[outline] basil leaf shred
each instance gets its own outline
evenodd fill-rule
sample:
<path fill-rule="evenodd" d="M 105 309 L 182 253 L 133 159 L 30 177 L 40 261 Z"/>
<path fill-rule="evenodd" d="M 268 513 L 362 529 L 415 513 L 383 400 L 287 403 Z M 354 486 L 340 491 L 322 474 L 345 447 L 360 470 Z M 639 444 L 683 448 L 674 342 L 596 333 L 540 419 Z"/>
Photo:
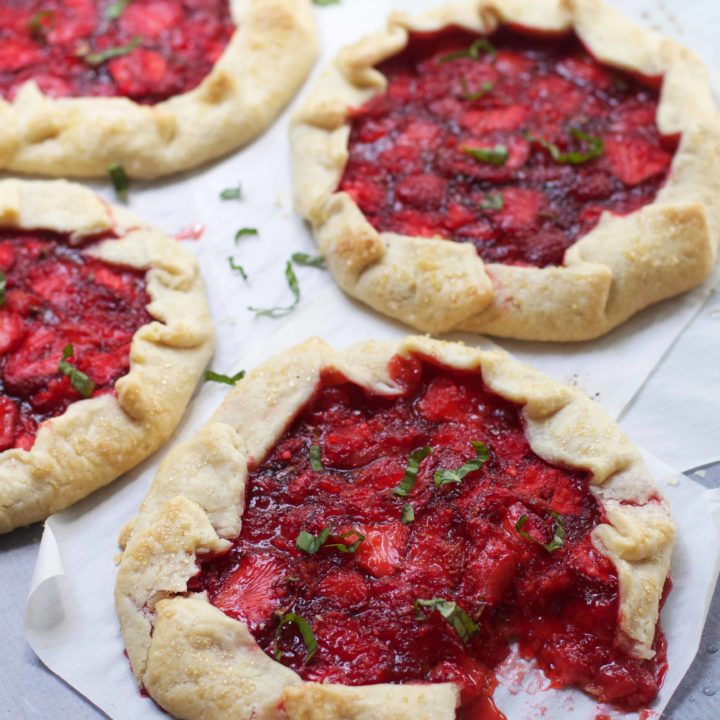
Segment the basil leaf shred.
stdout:
<path fill-rule="evenodd" d="M 556 511 L 550 511 L 554 520 L 553 531 L 553 539 L 548 543 L 543 543 L 530 535 L 531 534 L 523 529 L 528 520 L 528 515 L 522 515 L 515 524 L 515 528 L 519 535 L 545 549 L 549 554 L 564 546 L 564 541 L 566 533 L 561 521 L 561 517 Z"/>
<path fill-rule="evenodd" d="M 255 228 L 248 227 L 244 227 L 237 230 L 235 234 L 235 242 L 239 241 L 244 237 L 251 236 L 255 236 L 259 235 L 259 231 Z"/>
<path fill-rule="evenodd" d="M 292 623 L 297 627 L 301 635 L 307 654 L 304 660 L 304 664 L 310 663 L 318 648 L 318 644 L 312 629 L 308 621 L 301 616 L 293 613 L 286 613 L 281 619 L 275 631 L 274 644 L 274 655 L 276 660 L 280 660 L 283 654 L 278 645 L 279 638 L 282 628 L 287 624 Z"/>
<path fill-rule="evenodd" d="M 204 380 L 225 384 L 233 386 L 246 375 L 244 369 L 231 376 L 223 374 L 217 373 L 211 370 L 206 370 L 204 374 Z"/>
<path fill-rule="evenodd" d="M 393 494 L 402 497 L 408 496 L 415 483 L 421 462 L 434 450 L 429 446 L 425 446 L 414 450 L 410 453 L 404 475 L 401 481 L 397 487 L 392 490 Z"/>
<path fill-rule="evenodd" d="M 325 469 L 322 463 L 321 456 L 321 450 L 319 445 L 313 444 L 310 448 L 309 453 L 309 457 L 310 463 L 312 470 L 317 472 L 321 472 Z"/>
<path fill-rule="evenodd" d="M 324 257 L 320 256 L 313 256 L 309 254 L 300 252 L 296 252 L 291 257 L 292 261 L 298 266 L 311 267 L 322 269 L 326 269 L 326 262 Z"/>
<path fill-rule="evenodd" d="M 437 63 L 442 64 L 460 59 L 468 58 L 476 60 L 485 55 L 489 55 L 494 56 L 497 51 L 493 44 L 486 38 L 479 38 L 472 43 L 468 49 L 455 51 L 441 56 L 437 59 Z"/>
<path fill-rule="evenodd" d="M 500 193 L 488 193 L 482 201 L 480 205 L 481 209 L 490 210 L 502 210 L 504 206 L 504 196 Z"/>
<path fill-rule="evenodd" d="M 460 78 L 461 92 L 461 96 L 468 101 L 474 101 L 480 99 L 493 89 L 494 85 L 492 82 L 487 81 L 482 83 L 479 90 L 475 91 L 470 91 L 467 81 L 462 77 Z"/>
<path fill-rule="evenodd" d="M 281 306 L 270 308 L 258 308 L 250 306 L 247 309 L 255 313 L 256 317 L 263 316 L 273 318 L 283 317 L 293 311 L 300 301 L 300 290 L 297 278 L 292 267 L 292 263 L 289 259 L 286 264 L 285 273 L 288 286 L 294 297 L 293 303 L 288 306 Z"/>
<path fill-rule="evenodd" d="M 27 21 L 26 26 L 31 36 L 36 42 L 43 43 L 47 41 L 47 31 L 55 26 L 55 12 L 48 10 L 41 10 L 37 12 Z"/>
<path fill-rule="evenodd" d="M 61 359 L 58 366 L 58 371 L 70 378 L 71 385 L 79 392 L 82 397 L 86 398 L 90 397 L 96 386 L 94 382 L 86 375 L 67 360 L 74 355 L 74 349 L 72 344 L 69 344 L 64 347 Z"/>
<path fill-rule="evenodd" d="M 476 148 L 465 146 L 461 147 L 463 152 L 478 161 L 489 164 L 499 166 L 505 164 L 508 158 L 508 151 L 506 145 L 498 144 L 491 148 Z"/>
<path fill-rule="evenodd" d="M 108 6 L 105 13 L 105 17 L 110 20 L 115 20 L 119 19 L 122 14 L 130 3 L 132 0 L 116 0 Z"/>
<path fill-rule="evenodd" d="M 309 554 L 314 554 L 318 552 L 324 544 L 332 532 L 332 527 L 328 524 L 318 535 L 314 535 L 306 531 L 300 531 L 296 539 L 296 544 L 297 548 Z"/>
<path fill-rule="evenodd" d="M 416 618 L 423 621 L 425 618 L 420 608 L 426 607 L 439 612 L 448 622 L 453 628 L 463 642 L 467 642 L 478 632 L 478 627 L 465 611 L 455 601 L 448 601 L 442 598 L 435 598 L 431 599 L 419 599 L 415 601 L 414 605 L 416 612 Z"/>
<path fill-rule="evenodd" d="M 470 473 L 480 469 L 489 458 L 489 451 L 485 443 L 472 441 L 471 443 L 476 453 L 475 457 L 458 468 L 453 470 L 443 469 L 436 471 L 433 476 L 436 487 L 439 487 L 445 484 L 459 483 Z"/>
<path fill-rule="evenodd" d="M 97 52 L 84 55 L 84 59 L 87 64 L 95 66 L 102 64 L 111 59 L 123 56 L 129 54 L 133 51 L 140 45 L 141 39 L 139 36 L 134 36 L 127 45 L 108 48 L 102 51 Z"/>
<path fill-rule="evenodd" d="M 242 200 L 242 188 L 240 184 L 236 187 L 232 188 L 227 188 L 222 190 L 219 195 L 220 199 L 225 201 L 234 200 Z"/>
<path fill-rule="evenodd" d="M 401 522 L 406 525 L 412 523 L 415 519 L 415 515 L 414 510 L 411 504 L 408 503 L 403 505 L 401 517 Z"/>
<path fill-rule="evenodd" d="M 238 264 L 237 265 L 233 256 L 228 256 L 227 259 L 231 270 L 239 273 L 244 280 L 248 281 L 248 276 L 243 266 Z"/>
<path fill-rule="evenodd" d="M 128 198 L 129 184 L 129 180 L 122 165 L 116 163 L 109 166 L 108 168 L 108 172 L 117 198 L 123 202 L 126 202 Z"/>
<path fill-rule="evenodd" d="M 576 165 L 584 163 L 602 156 L 604 152 L 604 142 L 602 138 L 590 135 L 575 127 L 569 129 L 569 132 L 571 136 L 585 144 L 586 150 L 582 151 L 578 151 L 562 152 L 557 145 L 542 138 L 527 135 L 527 139 L 531 142 L 537 143 L 547 150 L 548 150 L 554 162 L 561 164 L 569 164 Z"/>

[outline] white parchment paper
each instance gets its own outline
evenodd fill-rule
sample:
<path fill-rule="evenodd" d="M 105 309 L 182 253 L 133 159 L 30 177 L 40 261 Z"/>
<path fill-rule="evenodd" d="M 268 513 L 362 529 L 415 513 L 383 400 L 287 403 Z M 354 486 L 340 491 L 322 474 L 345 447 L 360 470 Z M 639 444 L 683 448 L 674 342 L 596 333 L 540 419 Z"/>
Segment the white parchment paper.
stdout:
<path fill-rule="evenodd" d="M 152 475 L 148 467 L 48 520 L 41 545 L 33 585 L 26 609 L 25 631 L 29 644 L 47 666 L 115 720 L 147 720 L 167 718 L 150 700 L 140 695 L 123 652 L 124 648 L 113 606 L 117 529 L 135 513 Z M 669 673 L 653 710 L 660 712 L 678 685 L 696 653 L 720 564 L 720 497 L 716 491 L 708 491 L 684 476 L 679 476 L 652 455 L 646 453 L 646 460 L 663 493 L 668 497 L 679 528 L 672 572 L 675 585 L 663 612 L 662 621 L 669 643 Z M 534 720 L 539 717 L 589 720 L 601 711 L 613 718 L 636 718 L 637 714 L 623 714 L 599 707 L 580 691 L 554 691 L 539 672 L 524 666 L 513 656 L 501 670 L 501 684 L 494 695 L 498 706 L 511 720 Z M 214 405 L 203 397 L 196 418 L 210 414 Z M 180 434 L 188 435 L 193 429 L 189 423 Z"/>
<path fill-rule="evenodd" d="M 292 300 L 283 276 L 286 259 L 295 251 L 315 252 L 308 231 L 292 211 L 286 112 L 263 137 L 235 156 L 191 174 L 154 184 L 132 184 L 130 209 L 172 234 L 198 224 L 205 228 L 200 241 L 185 243 L 201 261 L 217 331 L 217 348 L 212 367 L 219 372 L 237 371 L 316 333 L 339 347 L 364 339 L 401 337 L 409 331 L 342 296 L 326 272 L 298 267 L 302 298 L 299 308 L 284 321 L 255 320 L 245 307 L 287 305 Z M 651 308 L 602 340 L 570 347 L 502 342 L 504 347 L 558 379 L 577 384 L 623 422 L 633 438 L 676 467 L 684 469 L 720 458 L 720 339 L 720 303 L 710 293 L 713 280 L 694 292 Z M 26 633 L 29 642 L 48 667 L 116 720 L 167 717 L 138 694 L 125 659 L 112 604 L 117 534 L 124 522 L 136 512 L 166 448 L 120 481 L 48 521 L 27 606 Z M 651 456 L 648 461 L 673 505 L 680 531 L 673 572 L 676 585 L 663 617 L 670 644 L 670 671 L 657 707 L 663 706 L 685 672 L 696 650 L 718 568 L 717 498 L 683 477 L 676 486 L 664 483 L 671 470 Z M 623 0 L 619 7 L 640 22 L 673 35 L 700 53 L 709 64 L 720 67 L 720 17 L 714 0 Z M 542 692 L 547 683 L 530 672 L 519 672 L 516 663 L 506 667 L 503 687 L 496 694 L 499 706 L 514 720 L 535 718 L 547 707 L 547 718 L 593 718 L 595 709 L 581 693 Z M 316 73 L 341 46 L 380 26 L 390 9 L 423 10 L 444 0 L 344 0 L 338 5 L 318 9 L 323 54 Z M 186 437 L 200 427 L 222 399 L 226 388 L 207 383 L 191 406 L 175 437 Z M 219 191 L 242 184 L 243 200 L 220 202 Z M 249 272 L 247 283 L 228 269 L 229 254 Z M 236 229 L 255 226 L 260 234 L 233 244 Z M 114 198 L 106 185 L 95 185 L 109 200 Z"/>

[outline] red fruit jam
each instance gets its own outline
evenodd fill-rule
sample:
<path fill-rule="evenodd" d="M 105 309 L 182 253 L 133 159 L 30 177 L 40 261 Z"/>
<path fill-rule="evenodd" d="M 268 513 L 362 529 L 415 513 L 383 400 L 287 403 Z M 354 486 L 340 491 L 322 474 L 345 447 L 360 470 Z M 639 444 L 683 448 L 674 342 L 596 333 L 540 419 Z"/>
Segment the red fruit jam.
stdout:
<path fill-rule="evenodd" d="M 190 590 L 208 590 L 210 601 L 228 615 L 246 623 L 262 648 L 308 680 L 349 684 L 455 681 L 461 687 L 462 718 L 488 718 L 497 667 L 508 656 L 510 643 L 517 638 L 522 654 L 533 657 L 558 686 L 578 685 L 599 699 L 626 708 L 640 708 L 656 696 L 666 665 L 661 629 L 657 631 L 658 656 L 652 661 L 636 661 L 618 646 L 618 579 L 613 565 L 591 545 L 590 532 L 605 518 L 589 489 L 587 472 L 552 466 L 536 455 L 528 444 L 519 407 L 488 391 L 479 373 L 461 373 L 415 358 L 393 360 L 393 372 L 405 389 L 398 397 L 372 395 L 336 376 L 329 376 L 266 459 L 250 473 L 241 534 L 226 554 L 199 559 L 200 573 L 190 582 Z M 415 484 L 404 497 L 392 492 L 402 483 L 411 452 L 427 446 L 433 449 L 420 463 Z M 286 612 L 305 618 L 317 640 L 317 650 L 310 660 L 297 623 L 279 623 Z M 316 537 L 330 527 L 325 543 L 313 554 L 297 548 L 298 536 L 302 531 Z M 415 605 L 418 600 L 444 600 L 460 609 L 448 620 L 433 606 Z M 485 443 L 490 458 L 478 469 L 457 470 L 480 454 L 472 443 Z M 435 472 L 455 469 L 461 481 L 436 485 Z M 564 536 L 555 550 L 552 543 L 562 529 Z"/>
<path fill-rule="evenodd" d="M 483 41 L 465 31 L 447 31 L 431 35 L 414 35 L 406 50 L 378 67 L 388 79 L 388 90 L 352 112 L 349 158 L 339 189 L 349 192 L 376 229 L 410 235 L 445 238 L 473 244 L 484 261 L 543 267 L 562 264 L 566 249 L 595 226 L 603 210 L 625 215 L 653 201 L 668 174 L 678 138 L 661 137 L 655 123 L 660 79 L 645 82 L 595 62 L 574 35 L 540 37 L 504 30 Z"/>
<path fill-rule="evenodd" d="M 44 232 L 17 232 L 1 231 L 0 236 L 0 268 L 6 281 L 3 301 L 0 305 L 0 452 L 14 447 L 28 450 L 32 447 L 40 423 L 63 413 L 70 404 L 84 398 L 80 391 L 92 390 L 92 397 L 113 392 L 115 381 L 128 372 L 131 339 L 139 327 L 152 321 L 145 308 L 150 300 L 145 291 L 145 273 L 102 262 L 68 245 L 65 236 Z M 73 351 L 67 362 L 87 376 L 95 386 L 84 386 L 58 370 L 64 348 L 69 345 Z"/>
<path fill-rule="evenodd" d="M 153 104 L 195 88 L 209 72 L 224 50 L 234 30 L 227 0 L 67 0 L 11 0 L 0 5 L 0 95 L 11 100 L 25 81 L 34 80 L 42 92 L 53 97 L 76 96 L 125 96 L 139 103 Z"/>

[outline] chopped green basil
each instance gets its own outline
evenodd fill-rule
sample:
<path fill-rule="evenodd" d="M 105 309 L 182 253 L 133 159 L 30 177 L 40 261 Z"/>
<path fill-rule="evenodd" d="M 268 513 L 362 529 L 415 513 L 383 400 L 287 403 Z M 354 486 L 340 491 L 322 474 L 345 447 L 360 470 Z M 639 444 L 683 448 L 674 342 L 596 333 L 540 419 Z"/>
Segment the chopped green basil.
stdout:
<path fill-rule="evenodd" d="M 245 227 L 237 230 L 235 234 L 235 241 L 238 242 L 244 237 L 251 236 L 257 236 L 260 232 L 255 228 Z"/>
<path fill-rule="evenodd" d="M 528 522 L 528 515 L 522 515 L 516 523 L 515 528 L 519 535 L 526 539 L 531 541 L 541 546 L 550 554 L 563 546 L 566 533 L 564 528 L 561 523 L 561 518 L 559 514 L 554 511 L 550 511 L 554 520 L 553 535 L 553 539 L 548 543 L 542 543 L 530 535 L 527 531 L 523 530 L 524 525 Z"/>
<path fill-rule="evenodd" d="M 328 525 L 317 535 L 314 535 L 304 530 L 299 533 L 296 539 L 296 546 L 301 550 L 309 554 L 314 554 L 318 552 L 330 535 L 332 531 L 332 527 Z"/>
<path fill-rule="evenodd" d="M 528 135 L 527 140 L 537 143 L 549 151 L 552 158 L 557 164 L 582 164 L 603 155 L 604 149 L 604 142 L 602 138 L 590 135 L 577 128 L 570 128 L 569 132 L 571 136 L 585 144 L 587 150 L 581 151 L 562 152 L 555 144 L 544 139 Z"/>
<path fill-rule="evenodd" d="M 355 538 L 351 544 L 341 543 L 324 544 L 333 532 L 332 527 L 328 524 L 317 536 L 305 531 L 301 531 L 296 538 L 296 546 L 301 550 L 309 554 L 315 554 L 324 546 L 328 548 L 335 548 L 344 553 L 354 553 L 366 537 L 357 530 L 353 529 L 347 531 L 338 537 L 345 539 Z"/>
<path fill-rule="evenodd" d="M 493 165 L 502 165 L 508 160 L 508 151 L 506 145 L 498 144 L 491 148 L 476 148 L 465 146 L 462 149 L 464 153 L 481 162 Z"/>
<path fill-rule="evenodd" d="M 133 51 L 140 45 L 141 39 L 139 36 L 135 36 L 127 45 L 114 47 L 95 53 L 84 55 L 84 59 L 87 64 L 94 65 L 99 65 L 111 59 L 129 54 Z"/>
<path fill-rule="evenodd" d="M 84 373 L 67 361 L 73 356 L 74 350 L 72 343 L 64 346 L 62 357 L 58 366 L 58 371 L 69 377 L 72 385 L 84 398 L 88 398 L 95 389 L 95 383 Z"/>
<path fill-rule="evenodd" d="M 226 188 L 220 192 L 220 198 L 223 200 L 238 200 L 242 199 L 242 189 L 240 185 L 236 187 L 232 188 Z"/>
<path fill-rule="evenodd" d="M 228 262 L 231 270 L 238 272 L 244 280 L 248 280 L 247 274 L 243 266 L 236 264 L 233 256 L 228 256 Z"/>
<path fill-rule="evenodd" d="M 323 6 L 327 6 L 337 4 L 341 3 L 340 2 L 340 0 L 312 0 L 314 5 Z"/>
<path fill-rule="evenodd" d="M 230 376 L 223 374 L 217 373 L 211 370 L 207 370 L 204 374 L 204 381 L 210 381 L 234 386 L 237 382 L 243 378 L 245 374 L 244 369 L 234 375 Z"/>
<path fill-rule="evenodd" d="M 326 548 L 335 548 L 343 553 L 350 554 L 355 552 L 366 537 L 355 529 L 352 529 L 338 536 L 343 539 L 356 538 L 351 544 L 339 543 L 327 544 Z"/>
<path fill-rule="evenodd" d="M 485 196 L 480 205 L 481 209 L 490 210 L 502 210 L 504 206 L 504 199 L 502 193 L 490 193 Z"/>
<path fill-rule="evenodd" d="M 325 469 L 322 463 L 321 458 L 321 450 L 319 445 L 313 444 L 310 448 L 309 453 L 309 457 L 310 463 L 312 470 L 317 472 L 321 472 Z"/>
<path fill-rule="evenodd" d="M 404 497 L 408 496 L 415 484 L 420 465 L 423 459 L 432 453 L 432 447 L 425 446 L 414 450 L 410 453 L 404 475 L 401 481 L 397 487 L 393 489 L 393 493 L 398 496 Z"/>
<path fill-rule="evenodd" d="M 437 487 L 447 484 L 456 483 L 460 483 L 466 475 L 481 468 L 488 459 L 489 455 L 488 449 L 483 442 L 471 442 L 476 454 L 474 458 L 455 470 L 439 470 L 434 473 L 434 482 Z"/>
<path fill-rule="evenodd" d="M 7 278 L 4 272 L 0 271 L 0 307 L 2 307 L 5 303 L 7 282 Z"/>
<path fill-rule="evenodd" d="M 477 626 L 464 610 L 458 606 L 456 602 L 447 600 L 440 598 L 428 599 L 430 600 L 419 599 L 414 602 L 417 620 L 424 620 L 425 618 L 420 608 L 427 607 L 438 611 L 450 624 L 463 642 L 468 642 L 478 630 Z"/>
<path fill-rule="evenodd" d="M 326 268 L 326 262 L 323 256 L 313 256 L 306 253 L 297 252 L 292 255 L 292 260 L 296 265 L 308 267 L 312 267 L 322 269 Z"/>
<path fill-rule="evenodd" d="M 130 4 L 131 0 L 116 0 L 110 4 L 106 10 L 105 17 L 110 20 L 115 20 L 119 18 L 125 10 L 129 4 Z"/>
<path fill-rule="evenodd" d="M 409 524 L 415 520 L 414 510 L 411 504 L 407 503 L 408 504 L 403 505 L 401 517 L 401 522 L 406 525 Z"/>
<path fill-rule="evenodd" d="M 317 641 L 310 625 L 302 616 L 292 613 L 286 613 L 281 619 L 275 631 L 274 646 L 274 655 L 276 660 L 280 660 L 283 654 L 278 645 L 279 638 L 282 628 L 289 623 L 295 624 L 301 634 L 307 653 L 304 662 L 306 664 L 310 662 L 314 656 L 318 648 Z"/>
<path fill-rule="evenodd" d="M 288 306 L 282 306 L 264 309 L 250 306 L 247 309 L 255 313 L 256 317 L 264 316 L 274 318 L 282 317 L 293 311 L 300 301 L 300 290 L 297 278 L 293 270 L 291 261 L 287 261 L 286 265 L 285 274 L 288 286 L 294 296 L 294 300 L 292 304 Z"/>
<path fill-rule="evenodd" d="M 45 42 L 47 30 L 55 26 L 55 15 L 53 11 L 47 10 L 40 10 L 33 15 L 28 21 L 26 26 L 29 31 L 32 38 L 37 42 Z"/>
<path fill-rule="evenodd" d="M 469 48 L 465 50 L 461 50 L 442 55 L 436 61 L 441 64 L 465 58 L 477 59 L 486 54 L 495 55 L 497 51 L 493 44 L 486 38 L 479 38 L 471 44 Z"/>
<path fill-rule="evenodd" d="M 126 202 L 128 197 L 129 185 L 129 181 L 122 165 L 116 163 L 108 167 L 108 173 L 112 182 L 116 196 L 121 201 Z"/>
<path fill-rule="evenodd" d="M 461 95 L 465 100 L 472 101 L 478 100 L 492 90 L 494 86 L 492 82 L 487 81 L 482 83 L 479 90 L 471 92 L 465 79 L 466 78 L 460 78 L 461 91 Z"/>

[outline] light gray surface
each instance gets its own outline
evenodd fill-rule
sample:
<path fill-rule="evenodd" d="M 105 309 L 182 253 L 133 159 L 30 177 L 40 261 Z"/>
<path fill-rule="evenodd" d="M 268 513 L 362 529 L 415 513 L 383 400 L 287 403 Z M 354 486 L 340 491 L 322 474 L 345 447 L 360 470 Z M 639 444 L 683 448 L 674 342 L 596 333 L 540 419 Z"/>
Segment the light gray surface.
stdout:
<path fill-rule="evenodd" d="M 22 623 L 25 601 L 30 583 L 43 525 L 35 525 L 0 537 L 0 636 L 2 643 L 0 654 L 0 717 L 18 720 L 34 720 L 38 718 L 71 718 L 75 720 L 96 720 L 106 716 L 43 666 L 25 642 L 22 631 Z M 698 655 L 694 663 L 663 716 L 662 720 L 716 720 L 720 715 L 720 586 L 716 590 Z M 704 477 L 689 473 L 694 479 L 708 487 L 720 487 L 720 462 L 705 470 Z"/>

